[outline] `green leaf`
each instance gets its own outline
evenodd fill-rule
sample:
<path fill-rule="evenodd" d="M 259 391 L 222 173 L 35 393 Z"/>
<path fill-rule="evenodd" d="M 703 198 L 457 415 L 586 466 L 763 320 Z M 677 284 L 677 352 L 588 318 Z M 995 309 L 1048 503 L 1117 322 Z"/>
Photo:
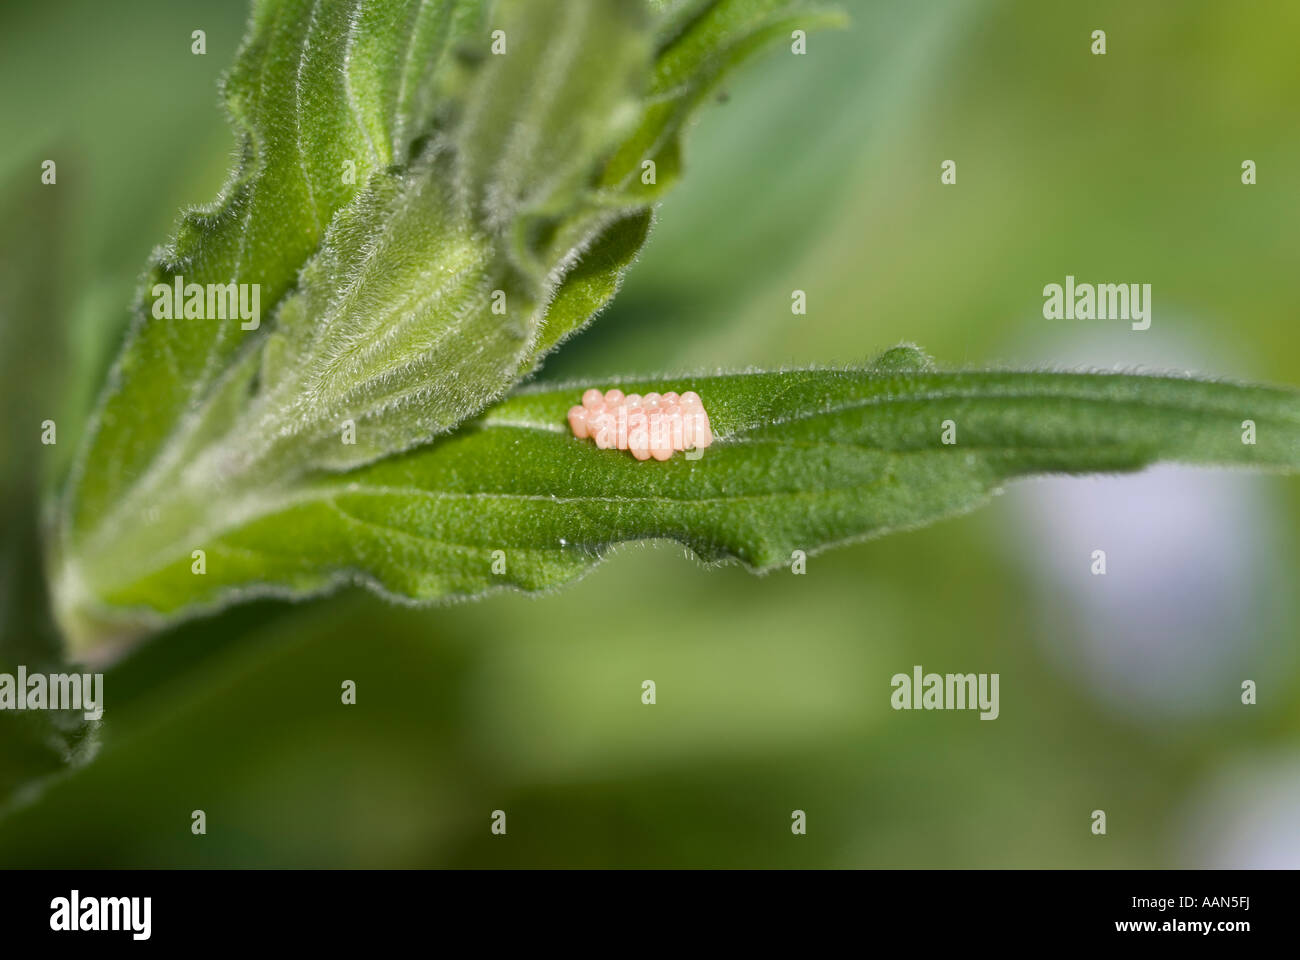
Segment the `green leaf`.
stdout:
<path fill-rule="evenodd" d="M 758 571 L 789 563 L 792 554 L 920 525 L 980 506 L 1008 480 L 1032 474 L 1132 471 L 1158 461 L 1300 470 L 1300 394 L 1287 390 L 1167 377 L 1022 372 L 937 372 L 919 350 L 901 346 L 864 369 L 753 373 L 622 382 L 624 391 L 696 390 L 706 402 L 717 440 L 697 459 L 637 462 L 627 452 L 599 449 L 570 435 L 564 416 L 586 385 L 523 390 L 431 446 L 342 475 L 317 475 L 290 493 L 259 499 L 225 524 L 196 531 L 170 549 L 108 574 L 101 594 L 116 607 L 146 609 L 157 619 L 255 594 L 305 595 L 355 581 L 396 597 L 421 601 L 473 595 L 503 586 L 542 591 L 578 578 L 618 542 L 656 538 L 679 540 L 707 562 L 734 559 Z M 189 550 L 200 543 L 207 552 L 207 575 L 191 576 Z M 1242 443 L 1245 419 L 1256 424 L 1257 443 Z M 945 421 L 951 421 L 956 443 L 944 443 Z"/>
<path fill-rule="evenodd" d="M 793 31 L 845 26 L 846 18 L 841 11 L 775 0 L 700 0 L 678 4 L 660 26 L 657 39 L 656 66 L 648 97 L 649 104 L 635 133 L 624 142 L 608 162 L 602 178 L 603 190 L 648 198 L 662 192 L 674 182 L 681 171 L 681 133 L 686 121 L 734 67 L 766 44 L 789 39 Z M 646 160 L 653 160 L 656 166 L 654 183 L 646 183 L 642 176 Z"/>
<path fill-rule="evenodd" d="M 624 189 L 621 167 L 677 138 L 688 115 L 721 75 L 786 27 L 787 0 L 721 0 L 657 18 L 644 0 L 504 0 L 496 5 L 452 0 L 259 0 L 237 61 L 224 85 L 227 108 L 240 139 L 241 161 L 216 205 L 187 215 L 146 276 L 135 325 L 116 366 L 68 489 L 58 549 L 57 605 L 68 631 L 79 634 L 84 611 L 107 603 L 116 572 L 177 546 L 186 535 L 263 514 L 263 502 L 296 497 L 311 474 L 352 469 L 427 443 L 488 407 L 606 304 L 647 236 L 659 190 Z M 265 319 L 169 317 L 154 300 L 182 276 L 186 285 L 256 284 Z"/>
<path fill-rule="evenodd" d="M 401 160 L 419 115 L 413 106 L 443 70 L 461 3 L 437 2 L 414 5 L 396 0 L 365 3 L 316 0 L 262 0 L 255 4 L 246 39 L 223 85 L 224 102 L 238 139 L 239 162 L 217 202 L 185 213 L 173 240 L 159 251 L 146 276 L 134 325 L 100 405 L 95 438 L 81 458 L 73 503 L 73 529 L 81 533 L 95 523 L 168 453 L 169 445 L 195 425 L 195 415 L 239 349 L 256 335 L 237 321 L 156 319 L 151 312 L 151 287 L 182 276 L 186 283 L 258 283 L 261 308 L 269 313 L 295 283 L 296 275 L 319 244 L 335 212 L 352 199 L 373 174 Z M 345 161 L 356 165 L 351 184 L 343 177 Z"/>

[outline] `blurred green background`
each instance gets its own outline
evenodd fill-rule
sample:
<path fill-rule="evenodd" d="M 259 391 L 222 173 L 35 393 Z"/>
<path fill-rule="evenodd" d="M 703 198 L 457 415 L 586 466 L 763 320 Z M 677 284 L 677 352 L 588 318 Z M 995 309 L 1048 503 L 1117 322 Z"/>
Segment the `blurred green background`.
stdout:
<path fill-rule="evenodd" d="M 540 600 L 512 594 L 427 611 L 390 606 L 357 591 L 311 604 L 256 604 L 168 632 L 110 670 L 94 761 L 18 799 L 0 821 L 2 866 L 799 866 L 1084 867 L 1300 865 L 1299 483 L 1296 479 L 1162 468 L 1140 476 L 1017 484 L 983 512 L 810 558 L 806 576 L 703 567 L 671 544 L 624 548 L 580 584 Z M 738 75 L 689 136 L 687 173 L 615 305 L 547 365 L 543 377 L 859 361 L 903 339 L 920 343 L 943 364 L 1173 369 L 1300 386 L 1300 292 L 1294 242 L 1300 214 L 1300 78 L 1294 52 L 1300 9 L 1294 2 L 888 2 L 846 2 L 851 29 L 811 36 L 805 57 L 778 48 Z M 34 488 L 64 468 L 127 318 L 127 306 L 151 248 L 166 237 L 179 207 L 215 196 L 233 150 L 215 87 L 240 38 L 247 10 L 231 0 L 9 2 L 0 11 L 0 255 L 3 262 L 5 637 L 9 658 L 40 659 Z M 1071 273 L 1083 281 L 1152 283 L 1155 320 L 1144 334 L 1119 321 L 1044 321 L 1041 288 Z M 934 671 L 1000 673 L 1001 716 L 890 710 L 890 677 L 917 664 Z M 21 779 L 20 717 L 0 714 L 0 783 Z M 38 423 L 58 417 L 59 446 L 41 448 Z M 40 160 L 58 160 L 58 185 L 40 187 Z M 1108 576 L 1090 576 L 1090 552 L 1108 549 Z M 1091 30 L 1106 29 L 1108 54 L 1089 55 Z M 1258 682 L 1259 705 L 1240 705 L 1242 680 Z M 790 315 L 791 290 L 807 291 L 808 315 Z M 190 834 L 190 811 L 206 810 L 208 835 Z M 808 836 L 790 834 L 793 809 L 807 811 Z M 1240 184 L 1242 160 L 1258 164 L 1258 186 Z M 957 161 L 957 185 L 940 185 L 940 163 Z M 189 53 L 193 29 L 207 31 L 207 55 Z M 494 809 L 507 811 L 508 835 L 489 833 Z M 1108 813 L 1107 836 L 1090 833 L 1093 809 Z M 340 704 L 341 681 L 357 682 L 357 705 Z M 654 707 L 639 700 L 644 679 L 658 684 Z"/>

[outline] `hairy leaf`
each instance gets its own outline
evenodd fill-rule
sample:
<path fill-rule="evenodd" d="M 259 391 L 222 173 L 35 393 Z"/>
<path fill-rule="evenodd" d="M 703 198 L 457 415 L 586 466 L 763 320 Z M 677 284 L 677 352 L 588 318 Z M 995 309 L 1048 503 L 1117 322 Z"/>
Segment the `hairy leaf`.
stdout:
<path fill-rule="evenodd" d="M 736 374 L 621 383 L 624 391 L 695 390 L 704 398 L 718 440 L 698 459 L 638 462 L 624 451 L 600 449 L 569 434 L 564 415 L 588 384 L 521 391 L 433 445 L 342 475 L 317 475 L 293 491 L 255 497 L 221 523 L 188 531 L 185 537 L 125 566 L 97 572 L 99 595 L 115 607 L 145 609 L 158 618 L 252 594 L 301 595 L 356 581 L 397 597 L 420 601 L 474 595 L 500 586 L 543 591 L 582 576 L 614 543 L 666 537 L 687 545 L 706 562 L 733 558 L 758 571 L 788 563 L 792 554 L 927 523 L 983 504 L 1007 480 L 1031 474 L 1133 471 L 1160 460 L 1300 470 L 1300 393 L 1181 378 L 1092 374 L 935 371 L 919 351 L 902 346 L 867 368 Z M 190 575 L 190 549 L 206 549 L 207 575 Z M 1256 423 L 1256 444 L 1242 443 L 1245 419 Z"/>
<path fill-rule="evenodd" d="M 307 258 L 316 250 L 333 215 L 366 184 L 371 174 L 402 160 L 411 136 L 407 131 L 429 112 L 416 106 L 444 66 L 451 41 L 473 6 L 447 1 L 412 4 L 401 0 L 258 0 L 236 62 L 223 84 L 224 101 L 238 138 L 239 162 L 217 202 L 185 213 L 174 238 L 158 252 L 142 287 L 136 321 L 101 403 L 94 440 L 81 457 L 72 514 L 74 530 L 85 531 L 168 455 L 171 443 L 185 433 L 240 347 L 257 333 L 236 320 L 154 318 L 150 289 L 182 277 L 187 284 L 258 283 L 260 308 L 268 314 L 291 287 Z M 354 177 L 343 177 L 346 162 L 356 165 Z"/>
<path fill-rule="evenodd" d="M 134 324 L 68 488 L 59 544 L 58 606 L 73 633 L 78 609 L 106 600 L 95 572 L 173 545 L 185 531 L 227 523 L 256 498 L 294 496 L 308 475 L 355 468 L 428 442 L 485 409 L 606 304 L 649 233 L 652 202 L 679 171 L 677 159 L 651 189 L 639 190 L 641 161 L 676 146 L 684 121 L 722 74 L 785 29 L 795 7 L 786 0 L 718 0 L 664 12 L 645 0 L 570 3 L 560 0 L 256 0 L 247 36 L 224 86 L 226 105 L 240 140 L 240 162 L 216 204 L 187 214 L 146 275 Z M 242 285 L 257 285 L 260 317 L 212 315 L 214 304 Z M 185 301 L 196 283 L 203 316 L 168 316 L 158 303 L 183 277 Z M 810 28 L 827 18 L 807 13 Z"/>
<path fill-rule="evenodd" d="M 789 40 L 793 31 L 842 26 L 846 22 L 842 11 L 791 4 L 782 0 L 700 0 L 678 4 L 660 27 L 655 70 L 648 97 L 651 106 L 646 110 L 634 135 L 622 144 L 606 166 L 601 186 L 610 193 L 626 192 L 634 196 L 649 197 L 669 188 L 681 171 L 681 129 L 693 112 L 733 67 L 763 45 L 780 39 Z M 644 182 L 644 163 L 649 160 L 656 164 L 654 183 Z"/>

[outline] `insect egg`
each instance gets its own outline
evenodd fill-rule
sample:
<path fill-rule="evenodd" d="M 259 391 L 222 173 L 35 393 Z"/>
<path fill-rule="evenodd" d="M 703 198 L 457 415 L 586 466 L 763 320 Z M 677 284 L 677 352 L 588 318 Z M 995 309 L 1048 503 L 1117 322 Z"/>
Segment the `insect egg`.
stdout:
<path fill-rule="evenodd" d="M 713 438 L 708 416 L 698 395 L 694 391 L 638 394 L 626 394 L 615 388 L 604 392 L 592 388 L 582 393 L 581 404 L 570 407 L 567 417 L 573 435 L 579 439 L 592 439 L 599 449 L 616 448 L 629 451 L 637 460 L 644 461 L 651 458 L 661 461 L 669 460 L 674 452 L 707 447 Z"/>
<path fill-rule="evenodd" d="M 586 407 L 579 405 L 574 405 L 568 412 L 568 421 L 574 436 L 580 439 L 586 439 L 588 436 L 588 415 Z"/>

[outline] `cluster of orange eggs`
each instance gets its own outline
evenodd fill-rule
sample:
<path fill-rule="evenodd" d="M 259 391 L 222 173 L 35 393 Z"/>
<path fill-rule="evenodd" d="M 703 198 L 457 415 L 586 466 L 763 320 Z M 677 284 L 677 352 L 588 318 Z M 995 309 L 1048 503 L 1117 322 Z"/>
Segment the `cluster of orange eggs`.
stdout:
<path fill-rule="evenodd" d="M 713 442 L 710 421 L 699 396 L 691 390 L 679 395 L 674 392 L 626 395 L 616 388 L 605 392 L 592 388 L 583 393 L 581 405 L 575 405 L 568 411 L 568 421 L 575 437 L 582 439 L 590 437 L 600 449 L 616 448 L 629 451 L 639 460 L 668 460 L 675 451 L 705 448 Z"/>

